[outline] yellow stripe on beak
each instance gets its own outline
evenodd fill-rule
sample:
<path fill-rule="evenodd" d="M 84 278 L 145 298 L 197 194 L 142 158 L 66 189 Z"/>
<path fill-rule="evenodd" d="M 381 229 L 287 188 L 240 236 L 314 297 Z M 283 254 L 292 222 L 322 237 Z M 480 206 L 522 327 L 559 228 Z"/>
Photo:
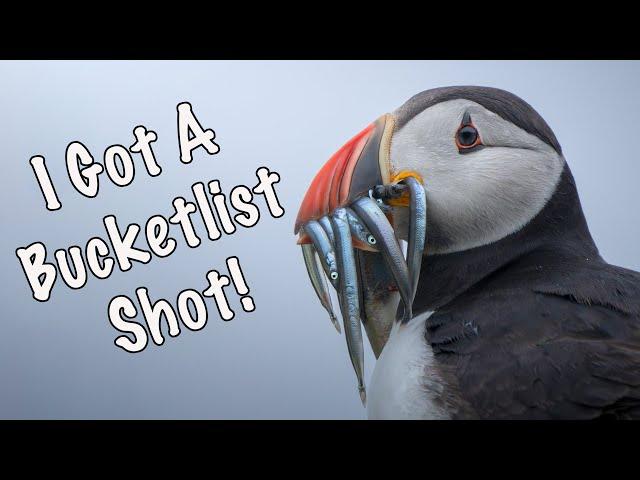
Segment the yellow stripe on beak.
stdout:
<path fill-rule="evenodd" d="M 407 170 L 403 170 L 395 174 L 391 177 L 391 184 L 396 184 L 400 182 L 405 178 L 412 177 L 416 179 L 420 184 L 424 185 L 424 181 L 420 174 L 416 172 Z M 399 197 L 390 199 L 387 202 L 388 205 L 393 206 L 399 206 L 408 207 L 410 200 L 408 190 Z"/>

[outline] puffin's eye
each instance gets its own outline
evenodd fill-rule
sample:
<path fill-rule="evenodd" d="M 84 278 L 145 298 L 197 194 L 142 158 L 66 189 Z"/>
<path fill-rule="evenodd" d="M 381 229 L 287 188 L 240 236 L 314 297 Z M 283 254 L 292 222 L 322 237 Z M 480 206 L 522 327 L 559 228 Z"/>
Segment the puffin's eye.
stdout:
<path fill-rule="evenodd" d="M 468 125 L 461 128 L 458 132 L 457 140 L 460 147 L 467 148 L 473 146 L 476 142 L 479 136 L 477 130 L 472 126 Z"/>
<path fill-rule="evenodd" d="M 465 113 L 463 120 L 456 134 L 455 141 L 460 153 L 465 153 L 472 149 L 482 144 L 478 131 L 472 122 L 469 114 Z"/>

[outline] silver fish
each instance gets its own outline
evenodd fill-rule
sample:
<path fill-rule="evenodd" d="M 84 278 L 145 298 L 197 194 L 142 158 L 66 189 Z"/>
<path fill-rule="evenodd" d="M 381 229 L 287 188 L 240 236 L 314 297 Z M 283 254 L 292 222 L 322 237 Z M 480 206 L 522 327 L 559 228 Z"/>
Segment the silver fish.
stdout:
<path fill-rule="evenodd" d="M 352 204 L 353 209 L 366 226 L 377 239 L 378 245 L 393 276 L 399 291 L 404 307 L 403 319 L 407 320 L 412 318 L 412 287 L 405 259 L 401 248 L 395 236 L 394 231 L 387 218 L 379 207 L 376 201 L 368 197 L 361 197 Z"/>
<path fill-rule="evenodd" d="M 357 377 L 360 396 L 362 403 L 366 405 L 366 388 L 364 382 L 364 357 L 363 340 L 361 327 L 357 272 L 356 264 L 347 214 L 344 208 L 338 208 L 334 213 L 331 219 L 336 242 L 335 243 L 340 280 L 338 293 L 343 320 L 346 340 L 351 361 Z"/>
<path fill-rule="evenodd" d="M 404 183 L 409 187 L 410 199 L 410 213 L 407 254 L 406 262 L 411 283 L 411 301 L 415 298 L 416 291 L 420 274 L 426 238 L 426 230 L 427 212 L 426 197 L 424 187 L 413 177 L 404 178 Z"/>
<path fill-rule="evenodd" d="M 358 239 L 362 245 L 361 249 L 369 251 L 378 251 L 376 238 L 372 235 L 363 223 L 350 208 L 345 208 L 352 236 Z"/>
<path fill-rule="evenodd" d="M 328 216 L 321 217 L 318 221 L 324 230 L 331 244 L 334 245 L 335 243 L 335 239 L 331 222 Z"/>
<path fill-rule="evenodd" d="M 312 285 L 322 305 L 327 311 L 334 326 L 339 333 L 341 333 L 340 325 L 333 311 L 331 297 L 327 289 L 326 281 L 324 276 L 318 267 L 315 248 L 309 244 L 301 244 L 305 265 Z"/>
<path fill-rule="evenodd" d="M 317 251 L 326 274 L 335 289 L 338 290 L 339 280 L 339 272 L 337 266 L 333 247 L 325 231 L 318 221 L 311 221 L 304 225 L 304 230 L 310 237 Z"/>

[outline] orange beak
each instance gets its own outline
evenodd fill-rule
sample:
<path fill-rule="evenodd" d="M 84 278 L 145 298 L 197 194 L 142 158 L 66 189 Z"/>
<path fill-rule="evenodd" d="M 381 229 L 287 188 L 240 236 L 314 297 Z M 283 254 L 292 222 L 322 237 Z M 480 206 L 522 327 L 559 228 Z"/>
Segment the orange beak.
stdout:
<path fill-rule="evenodd" d="M 395 122 L 392 115 L 386 114 L 368 126 L 350 140 L 329 159 L 316 175 L 305 195 L 296 220 L 294 233 L 298 233 L 301 227 L 306 223 L 332 213 L 338 208 L 348 205 L 357 198 L 367 193 L 373 186 L 390 183 L 389 148 Z M 297 243 L 309 243 L 307 236 L 303 234 Z"/>

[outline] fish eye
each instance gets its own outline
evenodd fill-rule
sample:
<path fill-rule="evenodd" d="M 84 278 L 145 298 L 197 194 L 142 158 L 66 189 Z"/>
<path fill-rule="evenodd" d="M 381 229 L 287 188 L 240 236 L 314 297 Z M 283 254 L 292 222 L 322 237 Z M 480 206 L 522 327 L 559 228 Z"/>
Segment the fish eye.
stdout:
<path fill-rule="evenodd" d="M 464 153 L 476 148 L 477 147 L 482 145 L 480 138 L 479 132 L 473 124 L 470 115 L 466 113 L 456 133 L 455 139 L 456 145 L 460 153 Z"/>
<path fill-rule="evenodd" d="M 336 280 L 338 277 L 338 273 L 334 271 L 334 272 L 329 273 L 332 280 Z"/>
<path fill-rule="evenodd" d="M 374 236 L 370 234 L 367 236 L 367 240 L 369 244 L 373 245 L 377 242 Z"/>

